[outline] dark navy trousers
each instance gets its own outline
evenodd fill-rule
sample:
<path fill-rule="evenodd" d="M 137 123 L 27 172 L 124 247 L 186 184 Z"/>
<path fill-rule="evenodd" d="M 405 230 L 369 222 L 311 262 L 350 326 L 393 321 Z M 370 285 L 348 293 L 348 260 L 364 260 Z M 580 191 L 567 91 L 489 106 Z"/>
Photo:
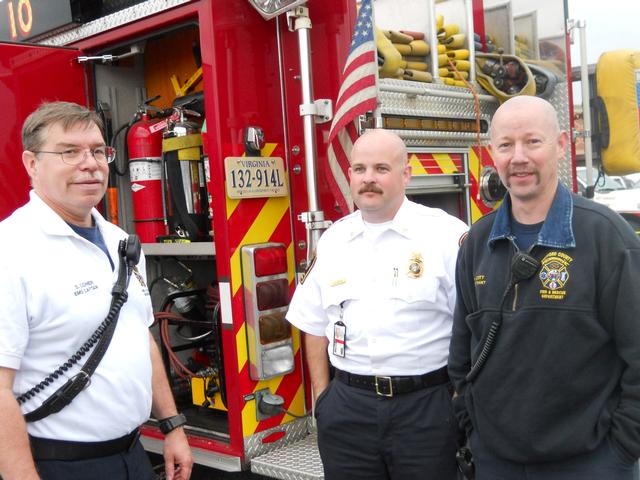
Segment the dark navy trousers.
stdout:
<path fill-rule="evenodd" d="M 129 451 L 109 456 L 77 461 L 43 460 L 35 463 L 42 480 L 154 480 L 156 477 L 153 471 L 151 463 L 139 440 L 134 447 Z"/>
<path fill-rule="evenodd" d="M 521 464 L 502 459 L 497 457 L 485 449 L 477 434 L 471 433 L 470 444 L 476 468 L 476 480 L 639 480 L 638 461 L 631 463 L 622 458 L 606 438 L 595 451 L 558 461 L 534 464 Z"/>
<path fill-rule="evenodd" d="M 445 384 L 391 397 L 378 396 L 375 392 L 349 386 L 334 379 L 316 402 L 316 414 L 318 429 L 318 442 L 325 473 L 325 480 L 457 480 L 457 469 L 455 459 L 457 434 L 456 423 L 451 404 L 450 386 Z"/>

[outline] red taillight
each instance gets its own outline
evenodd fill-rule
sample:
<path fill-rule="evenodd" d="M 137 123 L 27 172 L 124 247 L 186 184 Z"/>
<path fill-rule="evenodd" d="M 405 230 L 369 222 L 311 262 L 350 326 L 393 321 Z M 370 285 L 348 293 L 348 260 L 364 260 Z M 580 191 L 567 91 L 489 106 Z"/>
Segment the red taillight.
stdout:
<path fill-rule="evenodd" d="M 242 246 L 241 262 L 244 294 L 244 300 L 249 366 L 249 373 L 252 380 L 263 380 L 292 372 L 295 368 L 293 339 L 292 334 L 293 330 L 285 317 L 290 299 L 290 278 L 288 270 L 287 247 L 281 243 L 270 242 Z"/>
<path fill-rule="evenodd" d="M 255 275 L 258 277 L 280 274 L 287 272 L 287 266 L 286 251 L 284 247 L 276 246 L 275 247 L 261 248 L 255 250 L 254 255 Z"/>
<path fill-rule="evenodd" d="M 276 279 L 257 283 L 256 286 L 256 298 L 258 310 L 262 311 L 287 306 L 289 303 L 289 289 L 287 279 Z"/>

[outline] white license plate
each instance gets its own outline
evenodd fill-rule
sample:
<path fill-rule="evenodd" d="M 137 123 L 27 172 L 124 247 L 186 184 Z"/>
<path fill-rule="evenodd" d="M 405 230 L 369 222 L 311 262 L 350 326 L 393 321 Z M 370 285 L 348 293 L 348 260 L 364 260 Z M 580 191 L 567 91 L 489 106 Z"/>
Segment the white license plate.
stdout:
<path fill-rule="evenodd" d="M 225 162 L 225 171 L 227 195 L 231 199 L 258 197 L 273 197 L 286 196 L 288 192 L 286 175 L 283 158 L 279 157 L 226 157 Z"/>

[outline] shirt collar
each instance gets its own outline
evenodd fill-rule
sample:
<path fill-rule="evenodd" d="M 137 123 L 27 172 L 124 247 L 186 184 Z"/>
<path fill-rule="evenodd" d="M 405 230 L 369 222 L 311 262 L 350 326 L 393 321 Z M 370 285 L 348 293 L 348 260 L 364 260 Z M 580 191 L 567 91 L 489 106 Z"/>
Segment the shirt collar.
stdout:
<path fill-rule="evenodd" d="M 553 248 L 572 248 L 576 246 L 572 226 L 573 199 L 570 191 L 559 182 L 554 199 L 537 238 L 535 245 L 545 246 Z M 512 235 L 511 226 L 511 202 L 508 193 L 496 213 L 496 217 L 488 241 L 489 248 L 493 248 L 496 241 L 506 239 Z"/>
<path fill-rule="evenodd" d="M 388 230 L 392 230 L 406 237 L 411 237 L 412 227 L 415 223 L 415 217 L 412 222 L 412 216 L 410 212 L 411 208 L 411 202 L 405 197 L 398 211 L 389 225 Z M 353 240 L 364 232 L 365 228 L 364 219 L 363 221 L 361 213 L 358 209 L 355 213 L 357 216 L 353 225 L 350 231 L 349 240 Z"/>
<path fill-rule="evenodd" d="M 40 226 L 44 232 L 50 235 L 73 236 L 77 236 L 76 232 L 48 205 L 38 195 L 34 189 L 29 192 L 30 198 L 30 203 L 36 211 Z M 103 218 L 94 207 L 91 212 L 97 226 L 101 225 Z"/>

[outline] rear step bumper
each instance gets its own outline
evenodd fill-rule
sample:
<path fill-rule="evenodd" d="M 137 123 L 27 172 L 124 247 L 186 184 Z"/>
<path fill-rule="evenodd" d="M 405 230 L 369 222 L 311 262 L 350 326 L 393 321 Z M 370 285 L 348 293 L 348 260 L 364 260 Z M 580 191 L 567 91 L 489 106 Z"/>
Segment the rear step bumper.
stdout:
<path fill-rule="evenodd" d="M 303 439 L 299 441 L 254 458 L 251 461 L 251 472 L 283 480 L 324 480 L 324 474 L 317 443 L 317 437 L 315 433 L 311 433 Z"/>

